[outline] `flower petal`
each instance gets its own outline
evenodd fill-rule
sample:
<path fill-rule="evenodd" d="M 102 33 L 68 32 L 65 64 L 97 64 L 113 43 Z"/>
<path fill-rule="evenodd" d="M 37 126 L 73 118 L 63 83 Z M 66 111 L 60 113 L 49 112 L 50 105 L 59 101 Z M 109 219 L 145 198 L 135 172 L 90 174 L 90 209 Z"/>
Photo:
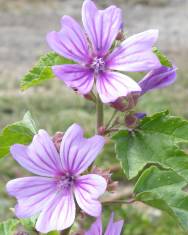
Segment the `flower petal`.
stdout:
<path fill-rule="evenodd" d="M 74 199 L 72 194 L 70 193 L 66 195 L 61 195 L 61 193 L 58 194 L 56 194 L 56 196 L 47 207 L 43 210 L 39 216 L 36 224 L 36 228 L 39 232 L 43 233 L 47 233 L 54 230 L 63 230 L 69 227 L 74 223 L 76 210 Z"/>
<path fill-rule="evenodd" d="M 99 77 L 97 78 L 96 85 L 97 90 L 102 101 L 102 102 L 107 103 L 113 102 L 114 101 L 118 98 L 123 96 L 127 96 L 129 93 L 134 92 L 139 92 L 142 90 L 141 89 L 137 83 L 133 80 L 127 76 L 123 74 L 116 72 L 111 72 L 110 71 L 103 73 L 99 74 Z"/>
<path fill-rule="evenodd" d="M 132 36 L 127 39 L 118 47 L 111 53 L 107 59 L 106 64 L 108 68 L 118 70 L 130 72 L 138 72 L 147 71 L 160 67 L 161 65 L 157 57 L 152 51 L 152 47 L 154 43 L 155 43 L 158 37 L 158 30 L 149 30 Z"/>
<path fill-rule="evenodd" d="M 39 130 L 38 134 L 35 135 L 31 144 L 28 146 L 23 145 L 19 144 L 13 145 L 10 150 L 11 153 L 14 159 L 23 167 L 29 171 L 35 174 L 37 174 L 43 176 L 52 176 L 57 175 L 61 172 L 62 166 L 61 168 L 61 163 L 59 155 L 50 137 L 47 132 L 43 130 Z"/>
<path fill-rule="evenodd" d="M 76 200 L 81 209 L 88 214 L 92 216 L 98 217 L 101 213 L 101 203 L 97 200 L 99 196 L 103 194 L 105 192 L 107 185 L 107 183 L 105 179 L 101 176 L 93 174 L 89 174 L 87 175 L 81 176 L 77 178 L 75 185 L 75 194 Z"/>
<path fill-rule="evenodd" d="M 62 19 L 61 24 L 62 22 L 62 27 L 60 31 L 58 32 L 53 31 L 53 32 L 48 33 L 47 37 L 47 41 L 52 50 L 53 50 L 62 56 L 68 58 L 77 62 L 87 62 L 89 54 L 89 49 L 87 40 L 85 35 L 80 25 L 72 18 L 68 16 L 64 16 Z"/>
<path fill-rule="evenodd" d="M 106 231 L 104 235 L 120 235 L 120 233 L 121 233 L 124 221 L 122 220 L 115 222 L 114 221 L 114 213 L 112 213 L 111 216 L 110 220 L 106 229 Z"/>
<path fill-rule="evenodd" d="M 176 79 L 176 72 L 177 68 L 175 66 L 171 67 L 173 68 L 162 66 L 160 68 L 153 70 L 147 74 L 146 75 L 140 82 L 139 80 L 139 84 L 142 89 L 142 94 L 155 89 L 160 89 L 168 86 L 174 83 Z"/>
<path fill-rule="evenodd" d="M 32 176 L 34 177 L 27 177 L 15 179 L 8 182 L 6 186 L 6 189 L 9 194 L 10 195 L 16 197 L 18 201 L 18 204 L 16 205 L 15 212 L 17 216 L 17 217 L 22 218 L 30 217 L 36 214 L 42 210 L 49 202 L 54 195 L 56 188 L 56 184 L 54 179 L 50 178 Z"/>
<path fill-rule="evenodd" d="M 60 155 L 62 160 L 62 164 L 65 170 L 66 171 L 70 172 L 72 174 L 77 174 L 77 175 L 81 173 L 87 169 L 95 159 L 97 156 L 101 151 L 104 145 L 105 141 L 103 137 L 98 135 L 88 139 L 83 138 L 83 131 L 79 125 L 75 124 L 73 124 L 66 132 L 63 137 L 60 149 Z"/>
<path fill-rule="evenodd" d="M 96 221 L 92 224 L 89 230 L 84 233 L 84 235 L 102 235 L 102 221 L 101 217 L 98 217 Z"/>
<path fill-rule="evenodd" d="M 122 17 L 121 10 L 118 8 L 114 6 L 109 7 L 104 10 L 98 10 L 95 5 L 91 0 L 87 0 L 83 2 L 82 13 L 82 19 L 84 27 L 88 36 L 92 43 L 95 52 L 97 56 L 104 56 L 108 51 L 111 48 L 112 44 L 116 37 L 121 27 L 122 23 Z"/>
<path fill-rule="evenodd" d="M 90 69 L 77 64 L 73 64 L 75 65 L 61 65 L 53 66 L 53 70 L 56 76 L 60 79 L 64 81 L 68 87 L 75 88 L 82 94 L 86 94 L 90 92 L 93 86 L 94 80 L 93 72 Z"/>

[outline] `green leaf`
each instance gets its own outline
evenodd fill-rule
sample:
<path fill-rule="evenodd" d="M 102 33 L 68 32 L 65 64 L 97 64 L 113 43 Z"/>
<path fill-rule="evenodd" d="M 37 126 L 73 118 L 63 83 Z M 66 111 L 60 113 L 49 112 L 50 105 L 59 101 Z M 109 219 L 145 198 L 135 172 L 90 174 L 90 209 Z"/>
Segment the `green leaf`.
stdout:
<path fill-rule="evenodd" d="M 188 155 L 184 151 L 180 149 L 179 143 L 183 142 L 188 143 L 188 121 L 183 119 L 179 117 L 170 116 L 167 112 L 163 112 L 155 114 L 151 117 L 146 117 L 141 122 L 139 127 L 134 132 L 130 132 L 126 130 L 122 130 L 115 134 L 112 138 L 115 142 L 117 157 L 120 162 L 125 173 L 129 179 L 136 177 L 143 169 L 147 164 L 154 164 L 159 165 L 163 168 L 172 169 L 181 176 L 188 182 Z"/>
<path fill-rule="evenodd" d="M 59 232 L 55 231 L 54 231 L 47 233 L 47 235 L 59 235 Z"/>
<path fill-rule="evenodd" d="M 35 226 L 37 218 L 37 216 L 34 216 L 30 218 L 20 219 L 20 222 L 26 230 L 31 231 L 35 231 Z"/>
<path fill-rule="evenodd" d="M 26 144 L 30 143 L 33 137 L 33 135 L 37 133 L 37 129 L 34 121 L 31 116 L 30 112 L 27 112 L 24 116 L 23 120 L 9 125 L 4 128 L 0 134 L 0 158 L 1 158 L 9 154 L 9 149 L 12 145 L 17 143 L 22 144 Z"/>
<path fill-rule="evenodd" d="M 161 64 L 167 67 L 172 67 L 172 64 L 167 57 L 167 56 L 164 55 L 158 48 L 154 47 L 153 50 L 154 54 L 155 53 L 159 60 Z"/>
<path fill-rule="evenodd" d="M 25 90 L 29 88 L 34 86 L 39 85 L 45 81 L 51 79 L 55 77 L 55 76 L 51 68 L 54 65 L 68 64 L 72 64 L 73 63 L 71 60 L 64 58 L 53 52 L 50 52 L 45 55 L 42 56 L 36 64 L 21 80 L 20 86 L 22 90 Z"/>
<path fill-rule="evenodd" d="M 19 223 L 19 221 L 15 219 L 10 219 L 1 223 L 0 224 L 0 234 L 3 235 L 12 235 L 14 231 L 14 230 Z"/>
<path fill-rule="evenodd" d="M 37 126 L 35 122 L 32 117 L 31 113 L 28 111 L 27 111 L 24 116 L 22 121 L 24 124 L 26 126 L 31 130 L 33 134 L 37 134 L 38 130 Z"/>
<path fill-rule="evenodd" d="M 149 205 L 162 210 L 166 212 L 178 221 L 184 229 L 188 231 L 188 194 L 181 190 L 188 184 L 184 180 L 184 178 L 180 176 L 171 170 L 160 170 L 156 167 L 153 166 L 143 172 L 136 185 L 134 191 L 136 195 L 136 200 L 141 201 Z"/>

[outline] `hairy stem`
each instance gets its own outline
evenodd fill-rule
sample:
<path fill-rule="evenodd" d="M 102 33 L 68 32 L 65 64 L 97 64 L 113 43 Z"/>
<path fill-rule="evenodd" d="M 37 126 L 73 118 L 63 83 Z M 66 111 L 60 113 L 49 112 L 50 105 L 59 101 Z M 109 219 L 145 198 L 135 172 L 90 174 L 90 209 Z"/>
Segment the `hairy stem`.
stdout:
<path fill-rule="evenodd" d="M 96 112 L 97 124 L 97 128 L 96 126 L 97 130 L 97 133 L 100 134 L 100 127 L 104 126 L 103 125 L 103 104 L 100 99 L 99 95 L 97 95 L 96 104 Z"/>
<path fill-rule="evenodd" d="M 134 199 L 130 199 L 128 200 L 119 200 L 111 201 L 107 201 L 101 202 L 104 204 L 131 204 L 137 201 Z"/>

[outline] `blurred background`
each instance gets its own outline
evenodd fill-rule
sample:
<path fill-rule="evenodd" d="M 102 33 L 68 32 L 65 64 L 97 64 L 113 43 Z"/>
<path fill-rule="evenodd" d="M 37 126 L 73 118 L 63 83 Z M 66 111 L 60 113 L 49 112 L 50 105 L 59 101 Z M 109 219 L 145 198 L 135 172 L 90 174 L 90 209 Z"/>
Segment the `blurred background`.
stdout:
<path fill-rule="evenodd" d="M 33 88 L 22 93 L 19 88 L 19 81 L 23 76 L 34 64 L 39 57 L 49 50 L 45 38 L 48 31 L 60 29 L 60 19 L 62 15 L 71 15 L 80 21 L 81 17 L 81 12 L 82 0 L 0 0 L 0 130 L 7 124 L 20 120 L 26 111 L 30 110 L 32 114 L 37 121 L 40 128 L 48 129 L 49 133 L 53 134 L 57 131 L 62 131 L 74 122 L 80 123 L 84 127 L 88 134 L 92 134 L 94 130 L 95 116 L 94 106 L 69 90 L 61 82 L 56 79 L 47 82 L 44 86 Z M 152 28 L 158 28 L 160 31 L 160 35 L 157 45 L 171 60 L 178 68 L 178 78 L 175 84 L 163 90 L 150 93 L 143 97 L 138 107 L 138 111 L 144 111 L 148 113 L 152 113 L 166 109 L 170 110 L 172 114 L 181 115 L 188 118 L 188 44 L 188 0 L 95 0 L 101 8 L 113 4 L 117 5 L 123 9 L 125 26 L 125 30 L 128 36 Z M 125 235 L 185 235 L 182 231 L 169 216 L 158 211 L 138 203 L 132 207 L 117 207 L 111 208 L 117 211 L 118 216 L 125 218 L 126 224 Z M 9 198 L 5 191 L 5 183 L 10 179 L 27 174 L 9 157 L 0 160 L 0 222 L 6 219 L 13 214 L 8 208 L 14 205 L 15 201 Z M 111 145 L 103 155 L 103 163 L 107 166 L 112 162 L 116 163 L 114 154 Z M 114 177 L 124 182 L 126 181 L 125 177 L 119 173 L 114 173 Z M 125 191 L 129 192 L 131 185 L 125 185 Z M 111 111 L 106 110 L 106 119 L 109 116 Z"/>

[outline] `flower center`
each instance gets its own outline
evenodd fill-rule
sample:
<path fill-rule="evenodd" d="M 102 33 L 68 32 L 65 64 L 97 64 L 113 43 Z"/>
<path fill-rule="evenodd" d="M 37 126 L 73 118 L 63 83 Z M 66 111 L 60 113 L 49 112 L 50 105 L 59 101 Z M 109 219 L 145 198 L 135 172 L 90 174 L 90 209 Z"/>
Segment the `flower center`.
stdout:
<path fill-rule="evenodd" d="M 105 62 L 103 58 L 101 58 L 95 57 L 92 62 L 91 67 L 92 68 L 93 68 L 95 73 L 100 73 L 98 72 L 104 71 L 105 67 Z"/>
<path fill-rule="evenodd" d="M 66 175 L 58 177 L 57 182 L 57 187 L 58 191 L 62 190 L 66 190 L 71 189 L 74 184 L 75 177 L 70 175 Z"/>

